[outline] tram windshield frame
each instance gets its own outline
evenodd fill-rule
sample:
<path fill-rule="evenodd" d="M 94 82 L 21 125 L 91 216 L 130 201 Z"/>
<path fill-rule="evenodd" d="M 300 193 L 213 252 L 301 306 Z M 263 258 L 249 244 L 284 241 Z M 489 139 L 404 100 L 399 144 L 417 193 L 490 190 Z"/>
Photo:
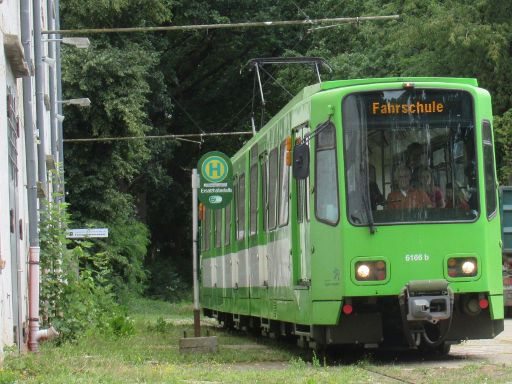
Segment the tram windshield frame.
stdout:
<path fill-rule="evenodd" d="M 468 91 L 445 89 L 415 89 L 384 90 L 352 93 L 342 99 L 342 114 L 344 146 L 345 188 L 347 203 L 347 216 L 350 223 L 357 226 L 416 223 L 461 222 L 476 221 L 479 216 L 479 203 L 476 143 L 476 130 L 473 98 Z"/>

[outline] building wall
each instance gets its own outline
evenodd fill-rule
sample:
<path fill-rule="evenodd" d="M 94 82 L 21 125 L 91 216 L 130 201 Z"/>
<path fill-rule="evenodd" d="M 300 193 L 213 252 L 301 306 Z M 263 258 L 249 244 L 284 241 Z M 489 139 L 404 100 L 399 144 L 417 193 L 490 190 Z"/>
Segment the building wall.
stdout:
<path fill-rule="evenodd" d="M 31 94 L 33 111 L 23 111 L 23 95 L 22 78 L 15 78 L 15 72 L 3 48 L 0 53 L 0 364 L 3 358 L 3 351 L 5 346 L 12 346 L 15 341 L 13 328 L 18 322 L 13 313 L 13 299 L 19 287 L 18 297 L 20 303 L 22 327 L 26 336 L 19 346 L 21 350 L 27 350 L 26 344 L 28 337 L 28 265 L 29 243 L 29 220 L 27 200 L 27 186 L 24 113 L 32 113 L 35 127 L 36 122 L 35 105 L 35 84 L 33 76 L 31 77 L 33 94 Z M 16 113 L 19 120 L 19 135 L 16 142 L 17 155 L 18 183 L 16 198 L 17 202 L 17 215 L 15 225 L 19 262 L 18 267 L 11 242 L 10 207 L 9 164 L 8 154 L 9 150 L 7 111 L 7 87 L 11 88 L 16 97 Z M 5 35 L 17 35 L 21 44 L 20 0 L 3 0 L 0 4 L 0 43 L 4 46 Z M 51 155 L 51 149 L 49 112 L 45 108 L 46 153 Z M 41 5 L 44 23 L 42 28 L 47 29 L 46 1 L 42 0 Z M 48 73 L 49 67 L 45 64 L 45 82 L 48 83 Z M 20 277 L 20 285 L 13 284 L 18 276 Z M 46 83 L 44 92 L 48 94 L 49 87 Z M 25 57 L 27 61 L 33 59 Z M 30 7 L 32 13 L 32 1 Z"/>

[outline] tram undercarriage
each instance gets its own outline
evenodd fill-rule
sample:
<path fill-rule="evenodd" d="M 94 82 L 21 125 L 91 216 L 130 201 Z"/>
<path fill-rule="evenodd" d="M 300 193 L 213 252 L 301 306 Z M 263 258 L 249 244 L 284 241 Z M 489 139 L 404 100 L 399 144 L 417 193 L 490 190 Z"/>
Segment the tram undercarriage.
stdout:
<path fill-rule="evenodd" d="M 304 325 L 250 316 L 220 312 L 208 309 L 204 310 L 206 316 L 215 317 L 224 327 L 252 332 L 273 338 L 296 338 L 298 345 L 305 348 L 320 349 L 330 346 L 357 345 L 366 348 L 404 348 L 417 349 L 445 354 L 449 352 L 450 346 L 469 339 L 491 339 L 504 330 L 503 319 L 495 320 L 491 319 L 488 302 L 484 293 L 452 294 L 443 284 L 430 281 L 429 290 L 425 290 L 426 285 L 418 283 L 408 284 L 399 296 L 365 297 L 345 298 L 344 302 L 350 304 L 351 313 L 341 313 L 338 325 Z"/>

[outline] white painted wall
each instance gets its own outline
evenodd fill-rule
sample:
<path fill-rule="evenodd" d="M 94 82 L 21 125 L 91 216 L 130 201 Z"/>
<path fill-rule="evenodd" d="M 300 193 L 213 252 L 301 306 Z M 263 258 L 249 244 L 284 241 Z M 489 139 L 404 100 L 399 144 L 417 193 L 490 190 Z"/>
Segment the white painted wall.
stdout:
<path fill-rule="evenodd" d="M 27 185 L 25 145 L 25 132 L 23 114 L 23 102 L 22 79 L 15 79 L 3 49 L 0 49 L 0 259 L 5 261 L 5 268 L 0 270 L 0 365 L 3 358 L 3 348 L 13 344 L 13 336 L 12 295 L 11 269 L 16 268 L 11 259 L 10 229 L 9 218 L 8 145 L 7 100 L 6 93 L 8 84 L 17 90 L 16 101 L 20 125 L 20 134 L 17 141 L 18 158 L 17 162 L 18 170 L 18 216 L 22 221 L 23 239 L 18 239 L 21 275 L 21 288 L 20 299 L 22 303 L 22 319 L 28 327 L 28 253 L 29 249 L 28 228 Z M 20 0 L 3 0 L 0 4 L 0 43 L 2 48 L 5 34 L 17 35 L 21 43 Z M 45 123 L 47 148 L 45 150 L 46 154 L 51 154 L 50 127 L 49 112 L 46 110 Z M 48 22 L 46 1 L 42 0 L 41 5 L 44 23 L 42 28 L 47 30 Z M 32 100 L 33 110 L 25 113 L 32 113 L 35 122 L 35 94 L 32 94 Z M 45 82 L 48 83 L 48 73 L 49 67 L 45 65 Z M 35 81 L 32 77 L 32 88 L 35 93 Z M 48 84 L 44 92 L 48 94 Z M 43 51 L 47 52 L 46 43 Z M 18 226 L 18 221 L 14 224 Z"/>

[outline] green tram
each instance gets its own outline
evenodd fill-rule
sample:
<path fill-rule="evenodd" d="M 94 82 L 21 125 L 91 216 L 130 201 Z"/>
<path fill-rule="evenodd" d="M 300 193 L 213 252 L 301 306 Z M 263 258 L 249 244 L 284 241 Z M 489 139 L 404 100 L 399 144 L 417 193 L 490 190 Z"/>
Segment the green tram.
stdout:
<path fill-rule="evenodd" d="M 502 290 L 500 224 L 492 133 L 491 99 L 487 91 L 479 87 L 475 78 L 379 78 L 322 82 L 305 88 L 296 96 L 233 156 L 234 200 L 224 209 L 204 212 L 201 228 L 201 296 L 204 315 L 217 318 L 224 326 L 255 330 L 271 336 L 295 336 L 300 345 L 318 348 L 331 345 L 358 344 L 366 347 L 401 346 L 448 353 L 450 345 L 466 339 L 493 338 L 503 330 L 504 307 Z"/>

